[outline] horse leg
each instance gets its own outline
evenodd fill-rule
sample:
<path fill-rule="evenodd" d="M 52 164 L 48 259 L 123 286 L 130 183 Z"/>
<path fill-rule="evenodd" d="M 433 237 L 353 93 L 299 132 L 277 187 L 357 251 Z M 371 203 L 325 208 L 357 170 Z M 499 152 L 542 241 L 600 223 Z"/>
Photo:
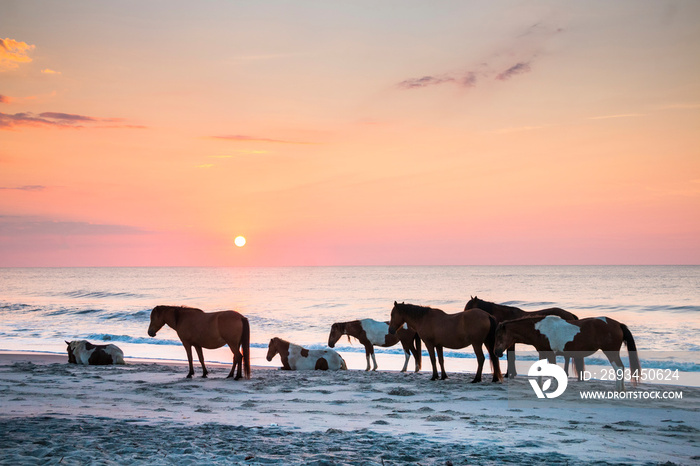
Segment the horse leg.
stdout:
<path fill-rule="evenodd" d="M 490 349 L 487 345 L 487 349 L 493 372 L 492 382 L 501 382 L 503 378 L 500 368 L 500 363 L 499 359 L 495 354 L 495 350 L 492 346 Z"/>
<path fill-rule="evenodd" d="M 404 349 L 405 358 L 405 362 L 403 367 L 401 370 L 402 373 L 407 371 L 407 369 L 410 357 L 410 353 L 408 350 Z"/>
<path fill-rule="evenodd" d="M 185 348 L 188 359 L 189 367 L 189 371 L 187 377 L 187 378 L 191 378 L 194 374 L 193 363 L 192 350 L 191 345 L 183 343 L 183 345 Z"/>
<path fill-rule="evenodd" d="M 203 370 L 202 378 L 207 378 L 208 371 L 207 370 L 205 366 L 203 354 L 201 346 L 195 346 L 195 349 L 197 353 L 200 362 Z"/>
<path fill-rule="evenodd" d="M 437 380 L 438 378 L 437 366 L 436 361 L 435 351 L 435 347 L 430 344 L 426 344 L 426 348 L 429 354 L 430 360 L 432 365 L 433 373 L 431 380 Z"/>
<path fill-rule="evenodd" d="M 234 377 L 234 373 L 237 367 L 237 372 L 234 380 L 239 380 L 242 376 L 242 362 L 243 356 L 238 349 L 232 349 L 233 357 L 233 362 L 231 370 L 227 377 L 230 378 Z M 229 345 L 230 348 L 235 348 L 237 347 L 232 347 Z"/>
<path fill-rule="evenodd" d="M 477 383 L 482 381 L 482 375 L 483 367 L 485 360 L 485 355 L 484 357 L 482 346 L 479 344 L 473 344 L 473 349 L 477 359 L 478 363 L 477 373 L 471 383 Z"/>
<path fill-rule="evenodd" d="M 444 380 L 448 378 L 444 367 L 443 348 L 442 346 L 436 346 L 438 358 L 439 364 L 440 362 L 441 372 L 441 380 Z"/>
<path fill-rule="evenodd" d="M 583 380 L 583 373 L 585 369 L 585 365 L 584 358 L 582 357 L 574 357 L 573 359 L 574 363 L 574 367 L 577 375 L 578 380 Z"/>
<path fill-rule="evenodd" d="M 569 365 L 570 359 L 568 356 L 564 355 L 564 370 L 568 377 L 569 373 Z"/>
<path fill-rule="evenodd" d="M 605 354 L 613 367 L 615 371 L 616 379 L 616 390 L 621 392 L 625 390 L 624 387 L 624 366 L 621 360 L 620 356 L 619 351 L 604 351 Z"/>
<path fill-rule="evenodd" d="M 515 343 L 509 348 L 507 350 L 507 369 L 506 378 L 514 378 L 517 374 L 515 363 Z"/>
<path fill-rule="evenodd" d="M 370 343 L 369 343 L 365 345 L 367 366 L 365 370 L 368 371 L 372 370 L 376 371 L 378 366 L 376 362 L 376 360 L 374 352 L 374 346 Z M 373 364 L 373 369 L 371 369 L 370 361 L 370 357 L 371 357 Z"/>
<path fill-rule="evenodd" d="M 413 339 L 413 341 L 408 345 L 408 349 L 404 348 L 404 351 L 408 352 L 409 350 L 413 354 L 415 362 L 415 371 L 413 371 L 417 373 L 421 370 L 422 354 L 421 345 L 421 341 L 417 334 Z"/>

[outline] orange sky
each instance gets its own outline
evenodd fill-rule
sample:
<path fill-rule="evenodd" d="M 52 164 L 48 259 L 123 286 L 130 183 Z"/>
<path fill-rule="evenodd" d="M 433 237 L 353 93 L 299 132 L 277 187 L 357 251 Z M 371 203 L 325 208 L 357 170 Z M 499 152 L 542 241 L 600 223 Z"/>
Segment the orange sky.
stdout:
<path fill-rule="evenodd" d="M 700 3 L 696 2 L 376 2 L 124 2 L 1 0 L 0 33 L 0 266 L 187 265 L 618 264 L 700 264 Z M 243 249 L 232 244 L 238 234 L 249 240 Z"/>

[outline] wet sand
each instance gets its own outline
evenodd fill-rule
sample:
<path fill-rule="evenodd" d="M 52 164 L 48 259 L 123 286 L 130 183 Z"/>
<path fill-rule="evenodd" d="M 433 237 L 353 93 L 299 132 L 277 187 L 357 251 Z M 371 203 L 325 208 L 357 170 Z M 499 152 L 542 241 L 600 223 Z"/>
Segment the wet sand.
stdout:
<path fill-rule="evenodd" d="M 581 400 L 576 390 L 570 389 L 558 400 L 537 400 L 526 378 L 521 377 L 499 384 L 490 383 L 490 373 L 482 383 L 470 384 L 473 374 L 452 374 L 447 381 L 431 381 L 429 372 L 399 374 L 391 371 L 290 372 L 254 366 L 251 380 L 234 381 L 225 378 L 231 366 L 211 365 L 209 378 L 186 379 L 184 364 L 128 360 L 125 366 L 80 366 L 67 364 L 67 357 L 37 353 L 0 353 L 0 462 L 7 464 L 305 464 L 602 464 L 697 464 L 700 460 L 700 389 L 693 387 L 671 387 L 683 391 L 683 399 L 650 402 L 637 400 Z M 610 383 L 586 382 L 586 387 L 612 391 Z M 639 390 L 670 390 L 669 386 L 642 385 Z M 570 379 L 570 388 L 585 383 Z"/>

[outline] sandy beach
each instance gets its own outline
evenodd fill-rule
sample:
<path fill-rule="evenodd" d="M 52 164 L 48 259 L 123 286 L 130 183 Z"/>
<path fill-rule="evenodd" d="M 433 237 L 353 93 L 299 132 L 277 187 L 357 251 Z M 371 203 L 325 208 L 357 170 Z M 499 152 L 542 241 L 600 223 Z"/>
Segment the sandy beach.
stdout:
<path fill-rule="evenodd" d="M 186 367 L 179 363 L 128 360 L 125 366 L 80 366 L 67 364 L 67 357 L 47 353 L 0 353 L 0 436 L 2 440 L 0 460 L 3 464 L 301 464 L 601 464 L 697 464 L 700 460 L 700 388 L 678 387 L 684 398 L 650 403 L 637 400 L 582 400 L 577 395 L 555 400 L 536 400 L 525 376 L 499 384 L 487 383 L 469 384 L 473 374 L 452 374 L 447 381 L 430 381 L 428 372 L 402 374 L 390 371 L 291 372 L 255 366 L 250 381 L 225 380 L 229 367 L 212 364 L 209 378 L 185 379 Z M 611 390 L 610 383 L 586 382 L 588 387 Z M 654 390 L 662 387 L 644 383 L 639 390 Z"/>

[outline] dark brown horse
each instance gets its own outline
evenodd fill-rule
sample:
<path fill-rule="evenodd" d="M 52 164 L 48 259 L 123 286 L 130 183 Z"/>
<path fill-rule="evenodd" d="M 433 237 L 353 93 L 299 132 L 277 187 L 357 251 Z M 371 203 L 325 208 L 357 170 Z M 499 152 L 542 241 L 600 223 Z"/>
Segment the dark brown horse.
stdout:
<path fill-rule="evenodd" d="M 246 380 L 250 378 L 250 329 L 248 319 L 235 311 L 226 311 L 206 313 L 199 309 L 187 307 L 169 306 L 156 306 L 151 313 L 151 321 L 148 331 L 148 336 L 155 337 L 157 332 L 166 324 L 176 331 L 186 351 L 189 364 L 189 370 L 187 378 L 191 378 L 194 374 L 192 352 L 193 345 L 203 369 L 203 377 L 207 377 L 208 372 L 204 363 L 202 348 L 213 349 L 228 345 L 233 354 L 233 366 L 227 377 L 233 377 L 237 367 L 236 381 L 242 377 L 242 367 L 244 367 Z"/>
<path fill-rule="evenodd" d="M 472 345 L 475 354 L 478 362 L 478 369 L 472 383 L 480 382 L 485 359 L 481 345 L 486 345 L 493 368 L 493 383 L 502 380 L 499 361 L 494 352 L 494 340 L 497 323 L 493 317 L 481 309 L 473 309 L 453 314 L 448 314 L 441 310 L 427 307 L 395 302 L 391 314 L 389 332 L 394 333 L 405 323 L 412 329 L 416 331 L 425 344 L 429 354 L 433 371 L 432 380 L 437 380 L 438 376 L 435 354 L 436 350 L 441 369 L 441 379 L 446 379 L 447 375 L 444 367 L 443 348 L 459 349 Z"/>
<path fill-rule="evenodd" d="M 515 342 L 533 345 L 540 354 L 540 358 L 546 358 L 550 363 L 554 363 L 555 354 L 562 354 L 566 357 L 574 357 L 579 369 L 578 360 L 602 350 L 615 370 L 625 369 L 619 355 L 623 341 L 627 346 L 633 383 L 638 382 L 641 368 L 634 339 L 627 326 L 607 317 L 586 318 L 569 322 L 556 316 L 534 316 L 503 322 L 497 328 L 495 340 L 495 354 L 500 355 Z M 623 378 L 618 378 L 616 385 L 617 390 L 624 390 Z"/>
<path fill-rule="evenodd" d="M 371 319 L 363 319 L 354 321 L 334 323 L 331 328 L 328 343 L 329 348 L 333 348 L 338 341 L 343 335 L 347 335 L 349 342 L 351 336 L 357 338 L 365 348 L 367 364 L 366 371 L 370 371 L 370 355 L 373 362 L 373 370 L 377 370 L 377 364 L 374 352 L 374 346 L 391 347 L 401 342 L 405 355 L 405 362 L 401 372 L 406 372 L 411 353 L 415 361 L 415 373 L 421 370 L 421 339 L 415 331 L 404 327 L 398 329 L 394 335 L 389 333 L 389 322 L 381 322 Z"/>
<path fill-rule="evenodd" d="M 525 311 L 516 307 L 508 306 L 482 300 L 475 296 L 465 305 L 465 310 L 474 308 L 478 308 L 483 310 L 494 316 L 499 323 L 528 316 L 538 316 L 555 315 L 567 320 L 578 320 L 578 317 L 572 313 L 560 308 L 548 308 L 535 311 Z M 515 345 L 507 349 L 507 369 L 505 377 L 515 377 L 517 373 L 515 365 Z M 565 357 L 565 363 L 564 370 L 568 375 L 569 359 Z M 582 365 L 579 369 L 583 369 Z"/>

